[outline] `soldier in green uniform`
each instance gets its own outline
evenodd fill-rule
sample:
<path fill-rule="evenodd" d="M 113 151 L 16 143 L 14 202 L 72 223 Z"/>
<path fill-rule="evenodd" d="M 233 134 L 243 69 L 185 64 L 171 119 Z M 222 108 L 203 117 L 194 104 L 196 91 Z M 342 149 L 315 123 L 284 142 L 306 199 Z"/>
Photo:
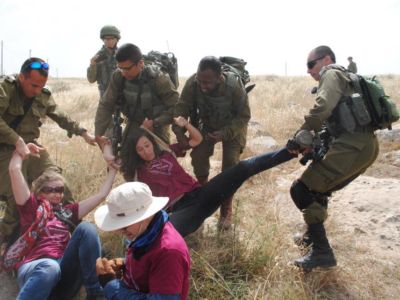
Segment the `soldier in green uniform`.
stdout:
<path fill-rule="evenodd" d="M 117 69 L 112 76 L 108 87 L 98 106 L 95 119 L 95 130 L 96 140 L 102 149 L 105 139 L 101 137 L 105 134 L 108 125 L 117 105 L 119 105 L 127 120 L 124 136 L 129 133 L 131 129 L 142 126 L 150 130 L 166 142 L 169 143 L 169 126 L 172 122 L 174 105 L 178 102 L 179 95 L 172 82 L 168 74 L 161 71 L 159 66 L 153 65 L 145 65 L 141 51 L 136 45 L 130 44 L 124 44 L 116 51 Z"/>
<path fill-rule="evenodd" d="M 326 46 L 319 46 L 310 52 L 307 63 L 308 73 L 319 83 L 315 105 L 305 117 L 305 121 L 300 129 L 316 132 L 320 131 L 324 124 L 333 138 L 328 151 L 322 160 L 314 160 L 297 180 L 292 185 L 290 191 L 293 201 L 301 211 L 307 227 L 306 233 L 298 240 L 298 244 L 311 245 L 311 250 L 304 256 L 294 261 L 295 265 L 304 268 L 311 269 L 317 267 L 330 267 L 336 265 L 336 260 L 327 238 L 324 223 L 327 217 L 327 210 L 328 200 L 332 192 L 339 190 L 363 173 L 375 160 L 379 151 L 378 141 L 370 124 L 362 126 L 357 124 L 355 120 L 350 120 L 354 116 L 345 113 L 346 99 L 354 95 L 355 90 L 345 68 L 335 65 L 335 56 L 332 50 Z M 298 153 L 298 149 L 291 148 L 288 142 L 288 147 L 292 149 L 291 152 Z M 349 128 L 349 123 L 356 124 L 354 127 Z"/>
<path fill-rule="evenodd" d="M 90 144 L 94 144 L 94 137 L 88 134 L 86 130 L 80 127 L 78 123 L 72 120 L 59 109 L 52 96 L 50 90 L 45 87 L 48 76 L 49 65 L 40 58 L 30 58 L 23 63 L 19 74 L 4 77 L 0 82 L 0 196 L 2 201 L 8 201 L 3 218 L 0 223 L 0 242 L 6 242 L 18 227 L 18 213 L 14 199 L 12 195 L 10 179 L 8 173 L 8 166 L 13 152 L 17 151 L 25 160 L 21 171 L 30 185 L 44 170 L 51 169 L 61 171 L 51 160 L 47 151 L 43 150 L 39 157 L 32 157 L 26 144 L 30 142 L 35 143 L 40 134 L 41 119 L 47 116 L 56 122 L 59 126 L 67 131 L 70 138 L 73 134 L 81 136 Z"/>
<path fill-rule="evenodd" d="M 204 138 L 201 144 L 193 149 L 191 153 L 193 170 L 198 180 L 202 185 L 208 181 L 210 166 L 209 158 L 213 155 L 215 143 L 222 142 L 223 152 L 222 171 L 238 163 L 246 143 L 247 127 L 251 114 L 247 95 L 244 87 L 239 77 L 232 72 L 222 72 L 222 64 L 218 58 L 211 56 L 206 56 L 199 62 L 197 73 L 190 77 L 183 88 L 179 101 L 175 109 L 175 116 L 182 116 L 190 119 L 191 124 L 199 129 Z M 232 209 L 232 197 L 222 203 L 220 210 L 219 229 L 231 229 Z M 185 142 L 184 133 L 180 127 L 172 126 L 180 144 Z"/>
<path fill-rule="evenodd" d="M 351 57 L 348 57 L 348 60 L 349 64 L 347 68 L 347 70 L 351 72 L 356 74 L 357 72 L 357 66 L 355 62 L 353 61 L 353 57 L 349 56 Z"/>
<path fill-rule="evenodd" d="M 102 47 L 90 61 L 90 65 L 87 70 L 87 78 L 90 83 L 93 83 L 97 81 L 100 97 L 102 97 L 109 83 L 112 74 L 116 69 L 116 62 L 115 55 L 117 48 L 117 44 L 120 38 L 121 38 L 119 29 L 112 25 L 107 25 L 102 27 L 100 33 L 100 38 L 104 44 Z"/>

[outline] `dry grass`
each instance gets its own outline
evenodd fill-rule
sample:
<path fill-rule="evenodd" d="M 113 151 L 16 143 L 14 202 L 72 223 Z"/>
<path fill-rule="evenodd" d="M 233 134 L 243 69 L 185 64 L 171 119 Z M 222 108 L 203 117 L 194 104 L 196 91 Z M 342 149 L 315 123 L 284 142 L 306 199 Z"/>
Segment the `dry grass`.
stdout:
<path fill-rule="evenodd" d="M 191 249 L 192 263 L 190 299 L 390 299 L 399 293 L 400 272 L 397 263 L 392 267 L 381 265 L 375 261 L 362 261 L 354 257 L 355 251 L 350 240 L 342 240 L 343 244 L 334 245 L 342 264 L 338 268 L 305 274 L 288 264 L 298 253 L 289 238 L 292 229 L 281 222 L 274 200 L 276 196 L 276 181 L 281 176 L 296 171 L 299 165 L 294 161 L 249 179 L 235 196 L 235 211 L 236 227 L 232 233 L 224 236 L 215 231 L 212 217 L 205 227 L 203 232 L 189 237 L 187 241 Z M 261 135 L 271 135 L 281 146 L 301 123 L 305 112 L 313 105 L 313 98 L 309 92 L 315 84 L 309 77 L 286 77 L 265 76 L 253 78 L 257 86 L 250 96 L 252 117 L 248 140 Z M 98 187 L 104 175 L 106 166 L 97 148 L 88 146 L 79 138 L 68 139 L 63 131 L 52 122 L 46 122 L 43 127 L 41 141 L 49 150 L 53 158 L 63 169 L 77 199 L 82 199 L 93 193 Z M 94 117 L 98 99 L 97 89 L 95 85 L 89 85 L 85 80 L 69 79 L 53 80 L 48 83 L 54 87 L 56 102 L 75 119 L 92 131 Z M 387 92 L 400 104 L 399 76 L 388 75 L 380 78 Z M 120 251 L 120 237 L 102 235 L 105 246 L 110 256 Z M 382 145 L 383 151 L 398 150 L 400 145 L 387 142 Z M 332 221 L 328 225 L 333 234 L 340 234 L 339 226 Z M 191 172 L 189 161 L 187 157 L 182 163 L 189 172 Z M 254 155 L 254 150 L 246 149 L 243 157 Z M 213 165 L 213 173 L 218 172 L 221 163 L 217 162 Z M 221 156 L 219 148 L 216 154 L 216 160 Z M 385 164 L 381 158 L 377 164 Z"/>

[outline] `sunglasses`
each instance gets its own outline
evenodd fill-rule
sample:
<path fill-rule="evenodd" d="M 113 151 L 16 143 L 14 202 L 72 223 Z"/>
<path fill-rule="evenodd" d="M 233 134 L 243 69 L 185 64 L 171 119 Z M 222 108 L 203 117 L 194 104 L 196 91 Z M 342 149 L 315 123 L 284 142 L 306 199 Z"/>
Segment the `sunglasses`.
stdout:
<path fill-rule="evenodd" d="M 64 186 L 60 186 L 54 187 L 45 186 L 39 191 L 45 194 L 54 193 L 64 193 Z"/>
<path fill-rule="evenodd" d="M 31 69 L 37 70 L 41 69 L 45 70 L 49 70 L 49 64 L 45 62 L 34 61 L 36 62 L 34 62 L 30 63 L 28 67 Z"/>
<path fill-rule="evenodd" d="M 128 72 L 131 68 L 138 64 L 136 63 L 132 63 L 130 66 L 126 67 L 118 67 L 120 66 L 116 67 L 122 72 Z"/>
<path fill-rule="evenodd" d="M 317 62 L 325 57 L 325 56 L 321 57 L 320 57 L 313 60 L 307 62 L 307 66 L 309 70 L 310 68 L 310 70 L 315 66 Z"/>

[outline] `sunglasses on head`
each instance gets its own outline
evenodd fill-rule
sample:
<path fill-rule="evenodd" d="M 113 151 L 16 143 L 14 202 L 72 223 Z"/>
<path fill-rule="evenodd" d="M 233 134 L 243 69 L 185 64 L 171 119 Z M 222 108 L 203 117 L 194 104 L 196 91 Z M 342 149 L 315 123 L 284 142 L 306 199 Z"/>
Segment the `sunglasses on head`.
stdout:
<path fill-rule="evenodd" d="M 313 60 L 307 62 L 307 65 L 308 69 L 312 69 L 316 64 L 319 60 L 323 59 L 325 56 L 321 57 L 320 57 Z"/>
<path fill-rule="evenodd" d="M 31 69 L 37 70 L 41 69 L 45 70 L 49 70 L 49 64 L 45 62 L 36 61 L 31 63 L 27 66 Z"/>
<path fill-rule="evenodd" d="M 54 187 L 44 186 L 40 191 L 45 194 L 54 193 L 63 193 L 64 191 L 64 186 L 60 186 Z"/>

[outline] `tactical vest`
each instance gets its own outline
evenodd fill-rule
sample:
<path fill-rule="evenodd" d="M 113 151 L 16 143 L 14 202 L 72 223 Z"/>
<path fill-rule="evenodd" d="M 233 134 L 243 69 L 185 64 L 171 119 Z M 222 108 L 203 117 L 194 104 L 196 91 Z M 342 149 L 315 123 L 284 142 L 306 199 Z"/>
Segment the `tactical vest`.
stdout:
<path fill-rule="evenodd" d="M 124 100 L 122 104 L 122 113 L 127 116 L 129 120 L 141 125 L 145 119 L 145 118 L 152 119 L 159 117 L 167 108 L 155 92 L 155 81 L 162 71 L 157 66 L 145 66 L 140 75 L 140 78 L 136 79 L 130 81 L 123 79 L 123 96 Z"/>
<path fill-rule="evenodd" d="M 336 137 L 345 132 L 352 134 L 356 132 L 372 132 L 373 130 L 370 124 L 371 120 L 363 100 L 358 92 L 359 88 L 354 86 L 352 86 L 352 90 L 347 94 L 343 94 L 339 102 L 326 122 L 326 126 L 331 134 Z M 355 74 L 347 72 L 345 68 L 341 66 L 332 64 L 324 67 L 324 71 L 332 69 L 338 70 L 344 72 L 346 76 L 350 79 L 353 85 L 353 81 L 350 76 L 356 76 Z"/>
<path fill-rule="evenodd" d="M 221 128 L 230 124 L 232 119 L 235 117 L 235 107 L 233 107 L 233 103 L 232 96 L 236 85 L 238 81 L 238 76 L 228 71 L 226 74 L 225 88 L 225 92 L 223 96 L 214 96 L 206 95 L 202 93 L 199 86 L 195 84 L 196 103 L 198 111 L 198 120 L 200 128 L 205 130 L 207 132 L 217 130 Z"/>

